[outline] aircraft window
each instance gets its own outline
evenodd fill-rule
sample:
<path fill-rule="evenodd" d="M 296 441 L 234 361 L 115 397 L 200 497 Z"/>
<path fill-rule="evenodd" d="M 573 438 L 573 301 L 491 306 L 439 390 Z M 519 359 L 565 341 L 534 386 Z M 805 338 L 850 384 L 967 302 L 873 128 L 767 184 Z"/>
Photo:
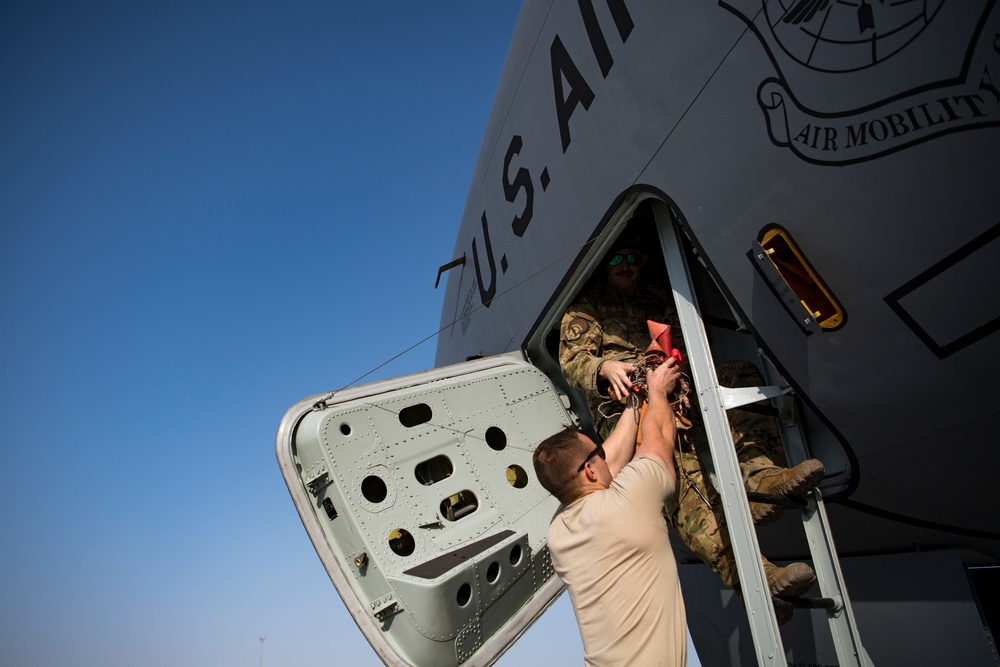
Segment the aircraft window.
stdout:
<path fill-rule="evenodd" d="M 361 490 L 364 497 L 369 501 L 376 504 L 382 502 L 387 496 L 388 491 L 385 482 L 380 478 L 376 476 L 368 476 L 362 481 Z"/>
<path fill-rule="evenodd" d="M 422 462 L 416 466 L 415 471 L 416 478 L 422 485 L 429 486 L 449 477 L 453 474 L 454 468 L 449 458 L 444 455 L 439 455 L 429 460 Z"/>
<path fill-rule="evenodd" d="M 398 528 L 392 531 L 389 536 L 389 545 L 393 552 L 400 556 L 409 556 L 415 551 L 415 541 L 411 534 L 404 529 Z"/>
<path fill-rule="evenodd" d="M 501 451 L 506 447 L 507 439 L 504 431 L 497 427 L 491 427 L 486 430 L 485 438 L 488 445 L 495 451 Z"/>
<path fill-rule="evenodd" d="M 457 595 L 457 601 L 460 606 L 466 606 L 471 599 L 471 595 L 472 591 L 471 586 L 467 583 L 463 583 L 459 589 Z"/>
<path fill-rule="evenodd" d="M 506 479 L 513 487 L 518 489 L 525 488 L 528 482 L 527 472 L 520 466 L 516 464 L 512 464 L 506 468 Z"/>
<path fill-rule="evenodd" d="M 776 226 L 765 229 L 760 238 L 760 244 L 789 287 L 822 329 L 834 329 L 840 326 L 844 320 L 843 310 L 816 272 L 785 230 Z"/>
<path fill-rule="evenodd" d="M 429 405 L 421 403 L 403 409 L 399 414 L 399 419 L 402 425 L 408 427 L 413 427 L 430 421 L 432 417 L 432 411 Z"/>
<path fill-rule="evenodd" d="M 470 490 L 464 490 L 443 500 L 440 506 L 441 514 L 449 521 L 456 521 L 474 512 L 478 507 L 478 502 L 476 496 Z"/>
<path fill-rule="evenodd" d="M 489 583 L 495 583 L 499 577 L 500 573 L 500 566 L 498 562 L 492 561 L 488 567 L 486 575 Z"/>
<path fill-rule="evenodd" d="M 349 424 L 343 422 L 340 426 L 340 431 L 343 435 L 347 436 L 351 434 L 352 430 Z"/>
<path fill-rule="evenodd" d="M 521 560 L 522 554 L 522 550 L 520 544 L 515 544 L 512 548 L 509 555 L 509 559 L 511 564 L 516 566 Z"/>

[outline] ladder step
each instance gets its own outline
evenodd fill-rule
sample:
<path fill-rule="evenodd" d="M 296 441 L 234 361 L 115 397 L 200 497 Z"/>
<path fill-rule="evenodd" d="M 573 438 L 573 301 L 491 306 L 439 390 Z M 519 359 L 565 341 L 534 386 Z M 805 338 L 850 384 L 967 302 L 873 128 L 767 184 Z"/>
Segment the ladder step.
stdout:
<path fill-rule="evenodd" d="M 737 409 L 747 412 L 772 417 L 778 417 L 780 414 L 780 410 L 773 406 L 769 405 L 759 405 L 752 403 L 740 405 Z"/>
<path fill-rule="evenodd" d="M 815 598 L 776 596 L 775 596 L 778 599 L 791 604 L 793 607 L 801 609 L 820 609 L 835 610 L 840 606 L 836 600 L 832 598 L 819 597 Z"/>
<path fill-rule="evenodd" d="M 792 507 L 804 509 L 808 506 L 807 499 L 798 497 L 760 493 L 747 491 L 746 495 L 749 502 L 779 505 L 786 507 Z"/>

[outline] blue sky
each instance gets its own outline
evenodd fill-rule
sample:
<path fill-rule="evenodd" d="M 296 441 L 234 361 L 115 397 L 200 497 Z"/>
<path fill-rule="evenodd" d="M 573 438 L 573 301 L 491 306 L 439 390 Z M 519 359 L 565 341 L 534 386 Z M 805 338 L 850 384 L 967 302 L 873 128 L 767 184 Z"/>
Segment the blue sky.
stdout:
<path fill-rule="evenodd" d="M 264 635 L 264 665 L 380 665 L 351 620 L 316 557 L 284 486 L 274 455 L 274 433 L 285 410 L 304 396 L 342 387 L 437 330 L 444 288 L 434 291 L 436 268 L 449 260 L 479 145 L 520 2 L 356 3 L 306 2 L 51 3 L 35 0 L 0 5 L 0 411 L 4 438 L 0 468 L 0 528 L 4 537 L 0 587 L 0 661 L 12 667 L 236 666 L 257 664 Z M 566 596 L 498 664 L 580 664 L 582 648 Z M 433 367 L 434 339 L 366 378 L 365 382 Z"/>

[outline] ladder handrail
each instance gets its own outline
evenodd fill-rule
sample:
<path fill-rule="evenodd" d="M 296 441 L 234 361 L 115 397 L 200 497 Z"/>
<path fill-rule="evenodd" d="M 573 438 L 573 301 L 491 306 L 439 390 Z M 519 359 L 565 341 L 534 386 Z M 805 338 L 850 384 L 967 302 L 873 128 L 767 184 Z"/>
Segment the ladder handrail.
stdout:
<path fill-rule="evenodd" d="M 714 484 L 722 502 L 745 603 L 748 609 L 763 612 L 747 614 L 759 667 L 772 667 L 785 664 L 785 657 L 748 502 L 708 343 L 677 232 L 669 215 L 664 219 L 664 207 L 656 206 L 654 216 L 686 348 L 711 453 L 712 461 L 702 461 L 711 474 L 714 468 Z"/>
<path fill-rule="evenodd" d="M 872 662 L 862 644 L 836 551 L 821 491 L 816 489 L 801 517 L 809 545 L 821 595 L 835 600 L 837 607 L 826 614 L 840 666 L 872 667 Z M 789 464 L 794 465 L 806 459 L 808 455 L 793 396 L 784 396 L 779 421 L 779 428 Z M 764 363 L 764 373 L 769 374 L 770 368 L 769 363 Z"/>
<path fill-rule="evenodd" d="M 728 409 L 769 398 L 783 406 L 779 428 L 790 466 L 808 459 L 804 436 L 796 415 L 790 387 L 723 388 L 719 386 L 714 363 L 681 244 L 680 234 L 665 206 L 654 206 L 654 216 L 686 348 L 709 445 L 711 460 L 702 462 L 721 499 L 745 604 L 758 664 L 767 667 L 785 663 L 785 654 L 767 582 L 755 529 L 726 413 Z M 872 667 L 872 662 L 862 644 L 840 567 L 821 493 L 816 488 L 801 515 L 822 597 L 835 600 L 835 608 L 826 613 L 840 667 Z M 771 368 L 765 362 L 765 378 Z"/>

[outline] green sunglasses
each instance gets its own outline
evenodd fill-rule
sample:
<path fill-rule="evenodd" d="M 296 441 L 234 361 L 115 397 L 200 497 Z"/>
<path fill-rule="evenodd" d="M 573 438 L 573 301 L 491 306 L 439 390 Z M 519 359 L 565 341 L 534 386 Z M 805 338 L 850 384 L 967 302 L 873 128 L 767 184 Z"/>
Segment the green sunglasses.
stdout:
<path fill-rule="evenodd" d="M 644 258 L 642 254 L 634 252 L 624 254 L 622 253 L 617 253 L 612 256 L 609 261 L 609 266 L 618 266 L 624 261 L 631 265 L 641 264 Z"/>

